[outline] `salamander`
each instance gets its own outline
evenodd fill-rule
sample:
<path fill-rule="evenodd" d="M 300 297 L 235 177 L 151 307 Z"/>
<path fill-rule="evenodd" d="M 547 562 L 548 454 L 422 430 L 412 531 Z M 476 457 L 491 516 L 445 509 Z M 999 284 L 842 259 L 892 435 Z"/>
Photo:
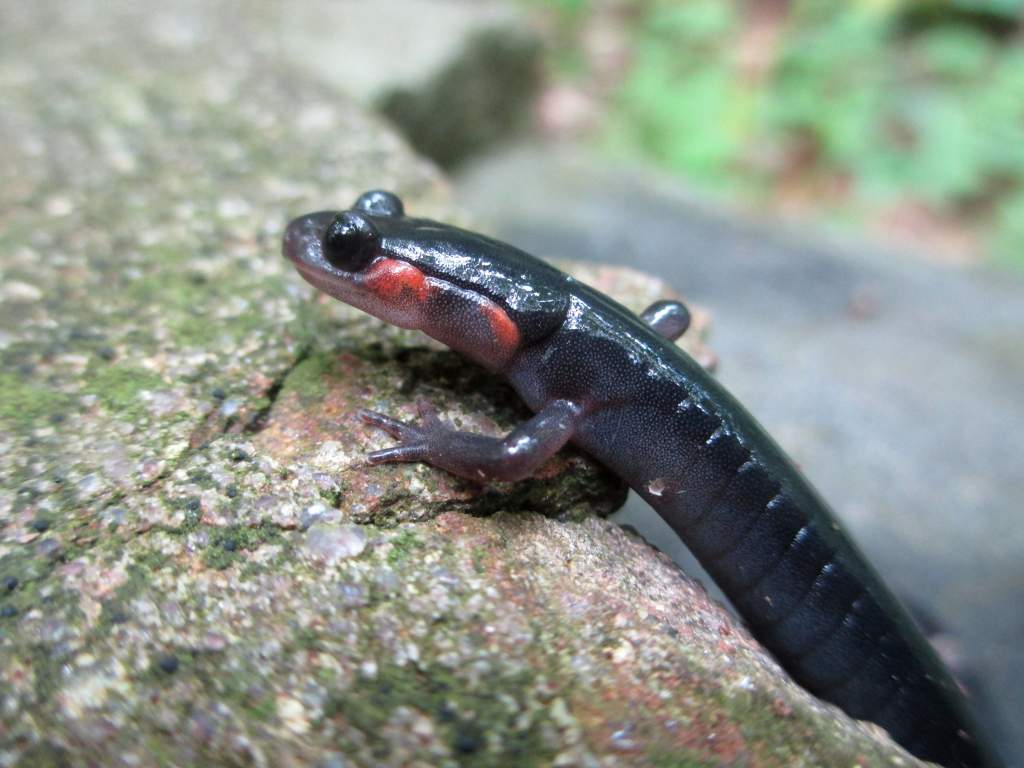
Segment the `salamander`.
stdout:
<path fill-rule="evenodd" d="M 689 323 L 684 304 L 662 300 L 638 316 L 610 298 L 515 247 L 463 229 L 405 214 L 402 200 L 387 191 L 369 191 L 348 210 L 315 212 L 293 220 L 284 232 L 283 252 L 306 281 L 325 293 L 399 327 L 419 329 L 506 379 L 535 415 L 503 438 L 456 431 L 423 402 L 418 423 L 403 422 L 373 411 L 360 411 L 361 420 L 394 436 L 397 445 L 368 454 L 369 463 L 424 462 L 479 483 L 525 479 L 568 442 L 574 443 L 625 480 L 678 534 L 733 603 L 756 638 L 801 686 L 856 718 L 876 722 L 913 755 L 951 767 L 994 765 L 961 690 L 905 611 L 811 485 L 746 409 L 713 377 L 674 343 Z"/>

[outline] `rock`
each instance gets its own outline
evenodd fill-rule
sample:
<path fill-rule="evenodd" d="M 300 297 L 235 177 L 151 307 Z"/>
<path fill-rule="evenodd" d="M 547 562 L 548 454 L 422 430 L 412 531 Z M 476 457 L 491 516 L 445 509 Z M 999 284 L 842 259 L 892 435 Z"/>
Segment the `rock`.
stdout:
<path fill-rule="evenodd" d="M 444 168 L 451 169 L 498 143 L 507 142 L 529 128 L 533 103 L 540 89 L 541 75 L 540 43 L 535 37 L 523 31 L 497 28 L 484 30 L 468 38 L 458 58 L 417 88 L 400 88 L 384 95 L 377 101 L 378 109 L 400 129 L 415 149 L 434 160 Z"/>
<path fill-rule="evenodd" d="M 37 287 L 39 299 L 0 302 L 0 754 L 5 765 L 234 764 L 374 765 L 491 763 L 607 765 L 685 762 L 784 765 L 913 765 L 878 730 L 852 721 L 790 683 L 748 635 L 662 556 L 601 517 L 621 504 L 624 489 L 607 472 L 572 450 L 557 456 L 535 480 L 483 490 L 421 465 L 368 467 L 362 457 L 385 440 L 351 418 L 360 404 L 408 417 L 416 396 L 428 397 L 451 420 L 496 433 L 526 415 L 506 385 L 411 332 L 395 330 L 314 295 L 279 257 L 279 235 L 290 215 L 345 204 L 370 185 L 395 188 L 416 213 L 450 218 L 441 177 L 352 102 L 265 54 L 276 5 L 238 15 L 234 3 L 205 3 L 192 8 L 48 2 L 8 6 L 0 36 L 0 146 L 3 278 Z M 604 279 L 638 309 L 661 289 L 630 272 L 605 272 Z"/>
<path fill-rule="evenodd" d="M 306 539 L 302 546 L 307 557 L 315 561 L 325 564 L 332 564 L 344 559 L 356 557 L 364 552 L 366 545 L 366 534 L 360 526 L 340 526 L 314 525 L 308 530 Z"/>
<path fill-rule="evenodd" d="M 386 3 L 340 3 L 319 1 L 294 4 L 276 21 L 283 44 L 282 53 L 297 65 L 355 96 L 364 105 L 376 107 L 391 121 L 418 151 L 447 168 L 523 131 L 529 125 L 532 106 L 541 88 L 541 35 L 527 23 L 526 14 L 507 2 L 447 0 L 392 0 Z"/>

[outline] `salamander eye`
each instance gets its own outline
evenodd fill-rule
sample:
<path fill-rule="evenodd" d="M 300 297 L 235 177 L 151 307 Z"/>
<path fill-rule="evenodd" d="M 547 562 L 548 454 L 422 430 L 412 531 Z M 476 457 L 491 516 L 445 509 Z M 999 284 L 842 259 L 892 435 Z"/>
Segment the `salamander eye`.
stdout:
<path fill-rule="evenodd" d="M 379 190 L 371 190 L 360 196 L 354 204 L 353 208 L 375 215 L 384 216 L 404 216 L 404 205 L 398 196 L 390 192 Z"/>
<path fill-rule="evenodd" d="M 358 271 L 374 257 L 379 234 L 375 228 L 365 217 L 347 211 L 338 215 L 327 228 L 323 238 L 323 252 L 326 259 L 335 267 L 348 271 Z"/>

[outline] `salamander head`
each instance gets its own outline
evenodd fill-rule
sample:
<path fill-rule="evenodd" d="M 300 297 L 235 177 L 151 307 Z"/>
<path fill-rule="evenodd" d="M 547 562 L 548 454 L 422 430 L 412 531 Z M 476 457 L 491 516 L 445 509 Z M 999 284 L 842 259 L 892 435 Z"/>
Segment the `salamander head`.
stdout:
<path fill-rule="evenodd" d="M 390 217 L 402 217 L 402 202 L 392 194 L 378 192 L 364 194 L 351 211 L 322 211 L 299 217 L 288 224 L 283 241 L 283 252 L 307 281 L 322 291 L 349 304 L 401 327 L 421 328 L 427 276 L 409 262 L 392 258 L 383 241 L 380 227 Z"/>
<path fill-rule="evenodd" d="M 434 221 L 406 217 L 401 199 L 389 192 L 373 191 L 363 194 L 349 211 L 323 211 L 302 216 L 289 223 L 283 239 L 283 254 L 291 260 L 303 278 L 322 291 L 394 325 L 419 329 L 490 367 L 502 367 L 523 344 L 554 331 L 565 317 L 569 299 L 563 288 L 566 277 L 544 263 L 508 245 Z"/>

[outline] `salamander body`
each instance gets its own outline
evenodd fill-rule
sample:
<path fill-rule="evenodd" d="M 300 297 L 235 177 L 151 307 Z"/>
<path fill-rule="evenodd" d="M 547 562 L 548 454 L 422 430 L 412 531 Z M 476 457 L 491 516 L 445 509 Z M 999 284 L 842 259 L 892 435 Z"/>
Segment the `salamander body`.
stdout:
<path fill-rule="evenodd" d="M 758 639 L 801 686 L 853 716 L 878 723 L 912 754 L 950 767 L 991 765 L 961 691 L 906 613 L 805 478 L 743 406 L 673 342 L 686 328 L 688 313 L 678 302 L 659 302 L 638 317 L 608 297 L 510 245 L 434 221 L 406 217 L 401 200 L 388 192 L 367 192 L 348 211 L 315 213 L 295 219 L 286 229 L 283 250 L 304 278 L 319 289 L 394 324 L 420 329 L 505 377 L 536 415 L 503 439 L 455 431 L 424 405 L 419 424 L 403 423 L 378 413 L 362 412 L 361 418 L 398 438 L 397 446 L 370 454 L 371 462 L 422 461 L 477 481 L 525 478 L 570 440 L 616 472 L 669 523 L 732 601 Z"/>

